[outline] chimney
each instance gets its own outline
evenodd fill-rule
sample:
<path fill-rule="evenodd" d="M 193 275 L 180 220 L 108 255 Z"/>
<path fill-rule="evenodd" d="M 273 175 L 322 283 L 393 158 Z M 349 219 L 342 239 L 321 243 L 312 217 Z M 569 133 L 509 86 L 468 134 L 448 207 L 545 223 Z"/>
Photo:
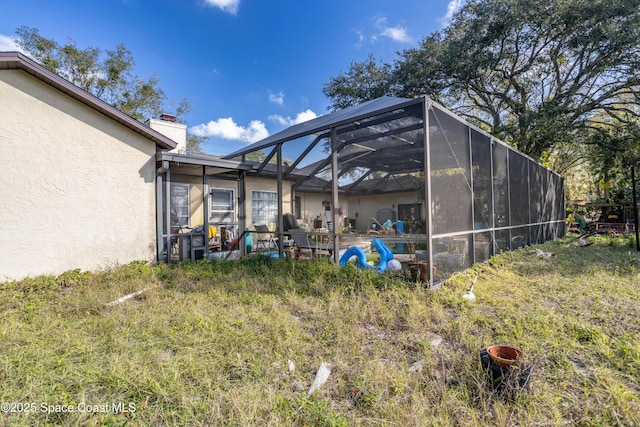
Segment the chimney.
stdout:
<path fill-rule="evenodd" d="M 159 116 L 160 120 L 171 122 L 176 122 L 176 117 L 177 116 L 164 113 Z"/>
<path fill-rule="evenodd" d="M 175 141 L 177 145 L 175 149 L 169 151 L 182 154 L 186 153 L 186 133 L 187 125 L 176 122 L 176 116 L 168 114 L 161 114 L 158 119 L 151 118 L 145 123 L 150 127 L 156 131 Z"/>

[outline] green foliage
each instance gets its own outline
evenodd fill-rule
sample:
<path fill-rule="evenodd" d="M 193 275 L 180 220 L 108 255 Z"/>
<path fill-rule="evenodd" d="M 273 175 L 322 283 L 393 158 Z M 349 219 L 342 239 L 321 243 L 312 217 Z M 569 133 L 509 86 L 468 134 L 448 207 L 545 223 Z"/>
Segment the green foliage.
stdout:
<path fill-rule="evenodd" d="M 22 26 L 16 30 L 18 45 L 43 66 L 134 118 L 141 121 L 164 112 L 169 106 L 166 95 L 159 85 L 159 79 L 153 76 L 144 81 L 134 74 L 135 61 L 132 54 L 123 44 L 119 44 L 116 49 L 103 51 L 96 47 L 78 48 L 71 38 L 64 46 L 40 35 L 38 29 Z M 176 115 L 183 114 L 189 111 L 190 107 L 187 101 L 183 99 L 175 109 Z"/>
<path fill-rule="evenodd" d="M 570 168 L 576 163 L 565 155 L 584 156 L 584 150 L 577 149 L 595 128 L 614 129 L 622 122 L 637 125 L 639 116 L 640 48 L 640 0 L 591 1 L 571 0 L 475 0 L 466 2 L 445 28 L 424 38 L 420 46 L 401 52 L 393 65 L 376 63 L 372 56 L 360 63 L 352 64 L 349 71 L 331 79 L 324 87 L 324 94 L 331 98 L 333 108 L 341 108 L 374 98 L 382 94 L 409 97 L 425 94 L 536 159 L 544 159 L 553 152 L 558 160 L 557 167 Z"/>
<path fill-rule="evenodd" d="M 373 56 L 370 55 L 367 60 L 360 63 L 355 62 L 351 64 L 348 72 L 331 79 L 323 88 L 323 93 L 328 97 L 332 99 L 332 107 L 335 109 L 341 109 L 386 95 L 390 91 L 391 67 L 386 64 L 377 64 Z"/>
<path fill-rule="evenodd" d="M 54 41 L 45 38 L 40 35 L 37 29 L 32 29 L 24 26 L 19 28 L 15 31 L 19 38 L 17 42 L 19 46 L 31 54 L 33 58 L 49 70 L 53 72 L 57 71 L 61 65 L 60 61 L 57 57 L 58 44 Z"/>
<path fill-rule="evenodd" d="M 281 398 L 276 404 L 276 410 L 282 413 L 287 424 L 298 425 L 304 425 L 334 427 L 345 427 L 349 425 L 342 417 L 333 410 L 328 402 L 324 401 L 319 401 L 312 395 L 311 397 L 299 396 L 295 399 L 289 398 Z"/>
<path fill-rule="evenodd" d="M 191 133 L 188 133 L 187 137 L 186 150 L 192 153 L 203 153 L 202 145 L 208 138 L 204 136 L 198 136 Z"/>
<path fill-rule="evenodd" d="M 587 141 L 594 178 L 599 190 L 599 200 L 606 203 L 627 202 L 633 200 L 630 167 L 637 166 L 640 161 L 640 123 L 626 123 L 618 121 L 615 126 L 607 127 L 598 127 L 591 132 Z"/>

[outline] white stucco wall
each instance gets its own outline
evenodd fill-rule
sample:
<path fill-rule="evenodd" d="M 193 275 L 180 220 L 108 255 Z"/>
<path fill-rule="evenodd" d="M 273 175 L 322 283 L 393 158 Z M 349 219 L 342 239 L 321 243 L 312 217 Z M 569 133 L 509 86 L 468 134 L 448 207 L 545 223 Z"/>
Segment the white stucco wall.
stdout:
<path fill-rule="evenodd" d="M 383 209 L 393 209 L 396 213 L 397 220 L 398 204 L 412 204 L 421 203 L 415 193 L 407 192 L 403 193 L 390 193 L 381 195 L 361 196 L 354 196 L 349 198 L 349 203 L 352 217 L 358 212 L 358 217 L 356 221 L 356 228 L 361 231 L 365 231 L 369 229 L 372 222 L 371 218 L 375 218 L 378 210 Z"/>
<path fill-rule="evenodd" d="M 331 204 L 332 198 L 332 194 L 327 194 L 309 193 L 297 192 L 295 196 L 300 197 L 301 205 L 301 218 L 297 221 L 311 228 L 313 227 L 314 219 L 319 216 L 323 221 L 323 227 L 327 227 L 326 220 L 326 212 L 323 202 L 328 200 Z M 341 208 L 342 214 L 338 213 L 338 226 L 345 225 L 345 218 L 350 218 L 352 214 L 350 211 L 350 203 L 347 197 L 339 197 L 338 204 L 339 212 Z"/>
<path fill-rule="evenodd" d="M 0 281 L 17 279 L 43 274 L 57 274 L 72 269 L 93 270 L 138 259 L 153 260 L 155 252 L 155 144 L 75 100 L 19 70 L 0 71 L 0 155 L 3 170 L 0 179 Z"/>
<path fill-rule="evenodd" d="M 371 218 L 375 218 L 378 210 L 383 209 L 394 209 L 397 217 L 398 204 L 412 204 L 421 203 L 416 194 L 408 192 L 402 193 L 390 193 L 386 194 L 343 197 L 339 198 L 339 208 L 342 208 L 342 213 L 341 220 L 344 221 L 344 217 L 356 219 L 356 230 L 360 232 L 365 232 L 369 229 L 372 222 Z M 302 218 L 301 222 L 309 224 L 312 224 L 314 218 L 319 214 L 324 221 L 324 213 L 323 200 L 331 200 L 331 194 L 325 194 L 303 193 L 299 192 L 295 195 L 301 198 Z M 420 211 L 423 218 L 425 213 Z"/>
<path fill-rule="evenodd" d="M 296 196 L 301 198 L 301 218 L 299 221 L 311 226 L 317 215 L 324 219 L 325 209 L 322 202 L 326 200 L 331 201 L 332 197 L 331 194 L 325 194 L 307 193 L 297 192 Z"/>
<path fill-rule="evenodd" d="M 157 131 L 170 138 L 177 143 L 176 148 L 170 151 L 184 154 L 186 151 L 186 130 L 187 126 L 185 124 L 150 118 L 147 122 L 148 126 Z"/>

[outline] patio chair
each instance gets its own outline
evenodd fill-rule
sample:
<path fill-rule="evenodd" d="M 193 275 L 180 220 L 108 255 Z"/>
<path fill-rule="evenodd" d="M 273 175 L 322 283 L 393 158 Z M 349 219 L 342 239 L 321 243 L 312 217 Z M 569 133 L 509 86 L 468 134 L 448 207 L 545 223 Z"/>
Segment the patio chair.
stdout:
<path fill-rule="evenodd" d="M 310 250 L 314 256 L 316 251 L 320 250 L 329 252 L 329 254 L 332 254 L 334 249 L 333 247 L 333 243 L 313 243 L 309 241 L 308 235 L 305 230 L 301 229 L 290 229 L 287 233 L 291 235 L 295 245 L 299 250 Z"/>
<path fill-rule="evenodd" d="M 272 233 L 266 225 L 254 225 L 255 229 L 258 235 L 258 238 L 256 244 L 256 251 L 261 245 L 266 250 L 271 249 L 272 245 L 277 248 L 277 242 Z"/>

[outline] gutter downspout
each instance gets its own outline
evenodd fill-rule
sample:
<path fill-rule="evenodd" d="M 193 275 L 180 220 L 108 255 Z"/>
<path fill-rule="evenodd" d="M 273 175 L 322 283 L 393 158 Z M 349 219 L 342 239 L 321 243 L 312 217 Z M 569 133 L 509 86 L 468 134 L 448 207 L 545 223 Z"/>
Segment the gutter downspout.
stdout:
<path fill-rule="evenodd" d="M 164 218 L 162 214 L 163 210 L 162 208 L 163 204 L 163 175 L 169 170 L 169 162 L 165 160 L 166 161 L 162 161 L 162 166 L 158 167 L 156 171 L 156 246 L 156 262 L 163 261 L 165 249 L 167 250 L 167 256 L 169 259 L 170 255 L 168 245 L 165 247 L 166 243 L 163 236 L 164 228 Z"/>

